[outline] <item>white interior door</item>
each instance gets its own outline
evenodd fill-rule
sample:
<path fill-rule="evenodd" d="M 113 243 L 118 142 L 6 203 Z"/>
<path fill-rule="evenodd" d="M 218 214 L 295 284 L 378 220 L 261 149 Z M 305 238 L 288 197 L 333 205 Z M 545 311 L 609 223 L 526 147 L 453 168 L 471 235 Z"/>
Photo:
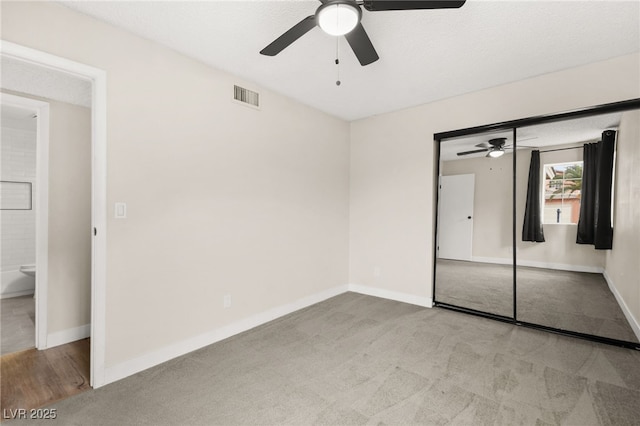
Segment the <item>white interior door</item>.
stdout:
<path fill-rule="evenodd" d="M 464 175 L 441 176 L 438 203 L 439 208 L 438 227 L 438 258 L 470 261 L 472 257 L 473 217 L 473 211 L 475 178 L 474 174 L 462 174 Z"/>

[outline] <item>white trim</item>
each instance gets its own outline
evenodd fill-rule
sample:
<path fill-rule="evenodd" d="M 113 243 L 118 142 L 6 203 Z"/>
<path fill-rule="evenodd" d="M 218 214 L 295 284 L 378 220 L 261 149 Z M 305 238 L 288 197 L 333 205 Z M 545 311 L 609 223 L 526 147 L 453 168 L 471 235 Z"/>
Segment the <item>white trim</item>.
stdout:
<path fill-rule="evenodd" d="M 606 270 L 602 273 L 608 285 L 610 290 L 613 294 L 620 307 L 628 322 L 635 334 L 638 340 L 640 341 L 640 322 L 636 319 L 631 311 L 618 291 L 610 276 L 608 274 Z"/>
<path fill-rule="evenodd" d="M 47 338 L 48 348 L 50 348 L 61 345 L 69 343 L 89 337 L 90 337 L 91 327 L 90 323 L 85 325 L 56 332 L 49 334 Z"/>
<path fill-rule="evenodd" d="M 37 114 L 36 146 L 36 197 L 35 201 L 36 219 L 36 259 L 35 296 L 36 300 L 35 315 L 35 347 L 39 349 L 47 349 L 48 299 L 48 237 L 49 147 L 50 108 L 49 103 L 28 98 L 2 93 L 1 98 L 1 104 L 28 110 Z"/>
<path fill-rule="evenodd" d="M 36 317 L 36 348 L 40 349 L 48 347 L 47 335 L 48 331 L 48 247 L 49 193 L 49 145 L 50 113 L 49 104 L 38 109 L 36 155 L 36 179 L 37 183 L 36 204 L 36 287 L 35 294 L 37 310 Z"/>
<path fill-rule="evenodd" d="M 92 102 L 92 227 L 97 229 L 97 234 L 92 237 L 92 278 L 91 345 L 91 384 L 95 389 L 105 384 L 106 330 L 106 286 L 107 226 L 107 79 L 106 72 L 98 69 L 93 69 Z"/>
<path fill-rule="evenodd" d="M 177 357 L 225 339 L 263 324 L 309 306 L 349 291 L 347 285 L 332 288 L 298 300 L 288 304 L 282 305 L 208 332 L 170 345 L 138 357 L 107 368 L 105 372 L 105 384 L 111 383 L 152 367 Z"/>
<path fill-rule="evenodd" d="M 79 78 L 92 81 L 92 226 L 98 230 L 97 236 L 92 238 L 92 265 L 91 348 L 90 375 L 91 385 L 95 388 L 105 385 L 105 354 L 106 332 L 105 328 L 106 282 L 106 242 L 107 212 L 106 175 L 107 171 L 106 162 L 106 130 L 107 126 L 106 117 L 107 108 L 106 95 L 106 73 L 102 70 L 64 58 L 6 41 L 0 39 L 0 51 L 3 55 L 40 66 L 54 69 L 74 75 Z"/>
<path fill-rule="evenodd" d="M 398 292 L 377 288 L 356 284 L 349 283 L 348 290 L 352 292 L 363 294 L 406 303 L 430 308 L 433 306 L 433 302 L 432 298 L 418 296 L 410 294 Z"/>
<path fill-rule="evenodd" d="M 544 262 L 532 261 L 517 259 L 517 266 L 531 267 L 565 271 L 595 273 L 602 273 L 605 271 L 602 267 L 587 265 L 576 265 Z M 480 257 L 474 256 L 472 259 L 473 262 L 497 264 L 507 265 L 511 265 L 513 261 L 511 258 L 500 258 Z"/>

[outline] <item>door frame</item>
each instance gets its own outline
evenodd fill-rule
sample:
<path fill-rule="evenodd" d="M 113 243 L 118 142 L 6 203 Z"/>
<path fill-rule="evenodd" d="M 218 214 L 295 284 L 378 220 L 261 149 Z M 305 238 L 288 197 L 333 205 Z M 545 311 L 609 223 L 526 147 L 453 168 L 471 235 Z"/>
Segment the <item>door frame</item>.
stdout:
<path fill-rule="evenodd" d="M 48 293 L 48 232 L 49 150 L 49 124 L 50 110 L 49 103 L 15 95 L 1 93 L 2 105 L 6 105 L 27 110 L 37 115 L 36 145 L 36 197 L 35 201 L 36 219 L 35 227 L 36 231 L 36 275 L 35 280 L 36 284 L 35 293 L 35 348 L 40 349 L 47 349 L 48 323 L 47 319 Z"/>
<path fill-rule="evenodd" d="M 107 167 L 106 146 L 107 142 L 106 131 L 107 126 L 106 117 L 107 106 L 106 99 L 106 71 L 97 68 L 4 40 L 0 40 L 0 54 L 7 57 L 69 74 L 92 82 L 92 103 L 91 108 L 92 124 L 91 128 L 92 174 L 92 191 L 91 210 L 92 236 L 91 295 L 91 326 L 90 383 L 92 387 L 96 388 L 105 385 L 106 320 L 106 236 L 107 214 Z"/>

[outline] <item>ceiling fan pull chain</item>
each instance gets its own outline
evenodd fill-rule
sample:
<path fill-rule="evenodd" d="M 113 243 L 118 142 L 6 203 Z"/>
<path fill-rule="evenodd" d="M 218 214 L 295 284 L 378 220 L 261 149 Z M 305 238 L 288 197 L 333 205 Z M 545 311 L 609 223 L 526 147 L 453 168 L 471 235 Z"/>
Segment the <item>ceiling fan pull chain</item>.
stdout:
<path fill-rule="evenodd" d="M 339 50 L 339 37 L 336 37 L 336 56 L 335 63 L 337 67 L 337 76 L 336 85 L 339 86 L 340 86 L 341 82 L 340 79 Z"/>

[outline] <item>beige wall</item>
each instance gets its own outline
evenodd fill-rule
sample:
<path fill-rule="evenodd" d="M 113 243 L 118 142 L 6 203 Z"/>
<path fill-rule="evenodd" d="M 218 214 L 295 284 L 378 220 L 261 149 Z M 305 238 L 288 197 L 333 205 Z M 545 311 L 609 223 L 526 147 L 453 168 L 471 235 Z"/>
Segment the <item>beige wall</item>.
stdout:
<path fill-rule="evenodd" d="M 91 112 L 88 108 L 5 90 L 1 92 L 48 102 L 50 107 L 49 158 L 49 172 L 48 305 L 47 320 L 48 334 L 84 326 L 91 322 L 91 168 Z"/>
<path fill-rule="evenodd" d="M 392 113 L 376 116 L 351 123 L 351 147 L 350 260 L 350 282 L 423 297 L 432 297 L 432 273 L 434 202 L 434 133 L 497 122 L 569 110 L 594 105 L 640 97 L 640 55 L 634 54 L 513 83 Z M 381 268 L 379 276 L 374 276 L 375 267 Z"/>
<path fill-rule="evenodd" d="M 107 258 L 106 364 L 107 368 L 299 299 L 348 282 L 349 124 L 260 87 L 248 86 L 261 92 L 262 109 L 258 111 L 232 102 L 233 85 L 248 83 L 149 41 L 52 3 L 2 3 L 2 38 L 105 70 L 107 74 L 108 203 Z M 126 201 L 128 219 L 113 220 L 113 204 Z M 223 295 L 232 295 L 232 308 L 223 309 Z"/>
<path fill-rule="evenodd" d="M 615 178 L 616 186 L 614 197 L 614 224 L 613 249 L 607 252 L 605 270 L 610 280 L 634 317 L 636 326 L 640 325 L 640 264 L 639 260 L 640 250 L 640 110 L 623 114 L 617 140 L 616 157 L 616 174 Z"/>
<path fill-rule="evenodd" d="M 107 276 L 106 363 L 110 367 L 295 300 L 349 282 L 417 296 L 431 296 L 431 278 L 434 162 L 433 133 L 442 131 L 553 112 L 640 96 L 637 54 L 543 76 L 368 119 L 349 124 L 180 55 L 171 50 L 52 3 L 3 2 L 1 38 L 107 70 L 108 123 L 108 200 L 109 204 Z M 263 104 L 260 112 L 231 102 L 232 84 L 246 84 L 260 91 Z M 113 220 L 113 202 L 128 203 L 128 219 Z M 224 294 L 232 294 L 233 307 L 221 309 Z"/>
<path fill-rule="evenodd" d="M 506 154 L 496 159 L 488 159 L 484 157 L 447 161 L 442 163 L 441 170 L 442 175 L 475 174 L 474 213 L 474 221 L 472 255 L 474 260 L 512 263 L 512 181 L 513 171 L 511 154 Z M 545 243 L 522 242 L 521 238 L 526 202 L 530 156 L 530 150 L 519 150 L 517 154 L 516 175 L 516 212 L 517 258 L 520 265 L 595 271 L 604 267 L 604 252 L 596 250 L 592 246 L 576 244 L 577 226 L 568 224 L 544 224 Z M 545 164 L 578 161 L 582 161 L 582 149 L 541 153 L 541 167 Z M 552 148 L 562 148 L 567 146 L 559 145 Z"/>
<path fill-rule="evenodd" d="M 50 104 L 49 195 L 48 300 L 48 333 L 84 326 L 91 322 L 91 130 L 91 110 L 87 108 L 48 100 Z"/>

